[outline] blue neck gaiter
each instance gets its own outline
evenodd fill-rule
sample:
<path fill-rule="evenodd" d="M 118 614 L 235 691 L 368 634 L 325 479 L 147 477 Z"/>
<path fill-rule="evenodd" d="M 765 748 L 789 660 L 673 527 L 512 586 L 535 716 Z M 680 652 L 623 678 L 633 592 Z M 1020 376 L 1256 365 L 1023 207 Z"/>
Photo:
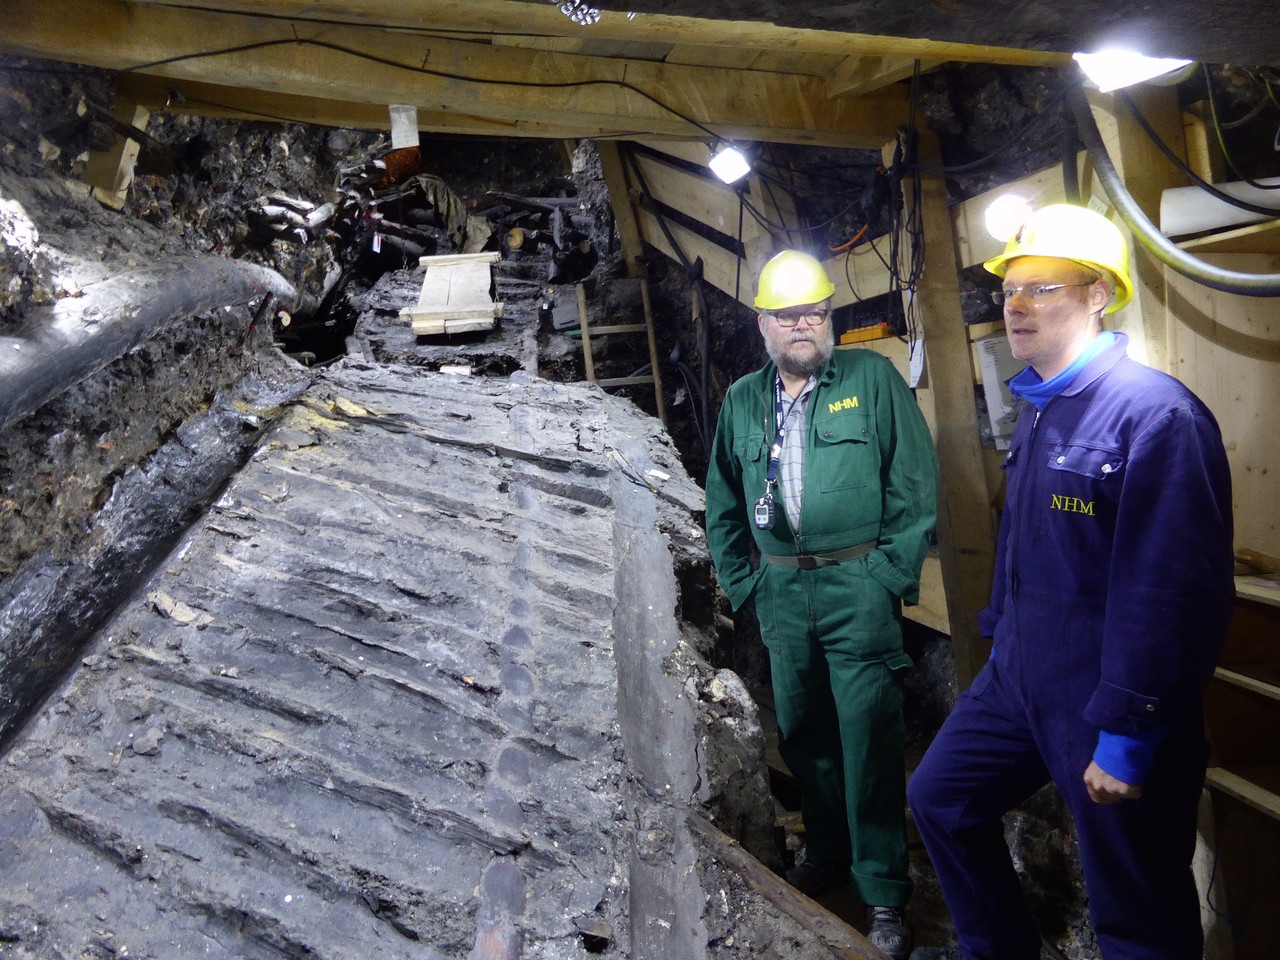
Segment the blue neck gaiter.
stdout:
<path fill-rule="evenodd" d="M 1066 389 L 1085 366 L 1116 341 L 1116 334 L 1111 331 L 1103 331 L 1078 355 L 1069 366 L 1048 380 L 1044 382 L 1030 365 L 1008 381 L 1009 388 L 1015 396 L 1025 399 L 1042 410 L 1049 400 Z"/>

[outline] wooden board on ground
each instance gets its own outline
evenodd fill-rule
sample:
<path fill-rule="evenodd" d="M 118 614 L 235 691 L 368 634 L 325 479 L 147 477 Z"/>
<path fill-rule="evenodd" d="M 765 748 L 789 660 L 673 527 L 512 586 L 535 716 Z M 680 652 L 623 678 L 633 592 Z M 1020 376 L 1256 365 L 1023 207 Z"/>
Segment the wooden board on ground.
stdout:
<path fill-rule="evenodd" d="M 420 257 L 425 274 L 417 307 L 401 309 L 400 318 L 412 322 L 413 332 L 418 336 L 491 330 L 502 312 L 502 304 L 494 302 L 490 292 L 492 287 L 491 264 L 501 257 L 499 252 Z"/>

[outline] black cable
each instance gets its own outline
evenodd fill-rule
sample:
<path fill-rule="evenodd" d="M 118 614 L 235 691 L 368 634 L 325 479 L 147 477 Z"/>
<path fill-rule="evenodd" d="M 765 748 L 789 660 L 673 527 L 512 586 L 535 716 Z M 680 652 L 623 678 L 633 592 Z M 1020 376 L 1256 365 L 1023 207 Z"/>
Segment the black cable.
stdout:
<path fill-rule="evenodd" d="M 850 247 L 846 252 L 843 262 L 844 272 L 847 285 L 853 297 L 855 302 L 862 302 L 863 298 L 859 295 L 854 284 L 850 269 L 850 265 L 853 251 L 856 247 Z"/>
<path fill-rule="evenodd" d="M 640 187 L 642 198 L 646 206 L 655 217 L 666 239 L 692 281 L 692 288 L 703 320 L 704 332 L 704 367 L 709 367 L 709 338 L 706 333 L 709 326 L 709 312 L 700 278 L 694 279 L 695 272 L 700 273 L 690 261 L 671 231 L 665 216 L 649 190 L 642 171 L 632 152 L 627 150 L 625 156 Z M 709 396 L 704 392 L 700 396 L 704 421 L 710 424 L 710 413 Z M 710 448 L 704 436 L 704 451 L 710 454 Z"/>
<path fill-rule="evenodd" d="M 185 61 L 211 58 L 287 45 L 311 46 L 336 52 L 403 71 L 445 79 L 494 86 L 506 86 L 530 89 L 564 89 L 597 86 L 614 86 L 636 94 L 715 139 L 724 139 L 719 133 L 673 107 L 639 87 L 624 80 L 594 79 L 571 81 L 544 82 L 482 78 L 446 71 L 410 65 L 342 45 L 309 38 L 282 38 L 175 56 L 119 69 L 117 73 L 134 73 Z"/>
<path fill-rule="evenodd" d="M 739 215 L 737 237 L 738 250 L 735 257 L 735 263 L 736 267 L 734 301 L 740 302 L 740 292 L 741 269 L 744 258 L 744 247 L 742 242 L 745 206 L 745 192 L 739 189 L 738 193 L 740 202 L 739 207 Z"/>
<path fill-rule="evenodd" d="M 698 409 L 699 404 L 705 404 L 706 394 L 698 383 L 691 370 L 683 362 L 676 362 L 675 365 L 684 382 L 686 389 L 691 394 L 690 410 L 696 433 L 703 448 L 709 455 L 710 451 L 710 442 L 707 435 L 707 431 L 701 424 Z"/>
<path fill-rule="evenodd" d="M 747 211 L 751 213 L 756 222 L 765 228 L 787 233 L 788 235 L 813 233 L 833 223 L 858 206 L 860 199 L 851 203 L 830 218 L 815 225 L 804 227 L 800 226 L 789 227 L 782 223 L 775 223 L 748 201 L 744 201 Z"/>
<path fill-rule="evenodd" d="M 493 30 L 416 26 L 405 23 L 393 23 L 364 20 L 345 20 L 334 18 L 261 12 L 256 10 L 250 13 L 243 10 L 202 5 L 199 9 L 202 13 L 309 24 L 386 31 L 432 37 L 448 40 L 456 36 L 470 36 L 490 38 L 495 34 Z M 525 30 L 504 31 L 503 35 L 531 39 L 559 39 L 563 35 L 558 33 L 542 33 Z M 187 4 L 158 2 L 153 5 L 188 12 L 192 9 Z"/>
<path fill-rule="evenodd" d="M 1093 163 L 1095 172 L 1120 217 L 1131 230 L 1136 240 L 1156 259 L 1197 283 L 1218 290 L 1247 296 L 1280 297 L 1280 274 L 1250 274 L 1223 269 L 1189 255 L 1163 236 L 1142 210 L 1125 187 L 1108 154 L 1082 86 L 1072 86 L 1069 102 L 1077 123 L 1077 132 Z"/>
<path fill-rule="evenodd" d="M 1126 91 L 1120 90 L 1116 92 L 1117 97 L 1131 113 L 1136 121 L 1153 143 L 1179 170 L 1185 177 L 1213 196 L 1236 207 L 1269 216 L 1280 216 L 1280 208 L 1261 206 L 1235 197 L 1219 189 L 1198 175 L 1171 149 L 1141 112 L 1139 108 Z"/>
<path fill-rule="evenodd" d="M 1206 97 L 1210 110 L 1211 119 L 1224 159 L 1234 174 L 1241 180 L 1257 189 L 1270 190 L 1280 189 L 1280 184 L 1266 185 L 1251 179 L 1242 173 L 1237 167 L 1228 151 L 1223 133 L 1224 128 L 1219 119 L 1213 92 L 1211 73 L 1207 64 L 1201 64 L 1206 87 Z"/>
<path fill-rule="evenodd" d="M 1055 108 L 1065 101 L 1070 90 L 1069 85 L 1057 94 L 1037 113 L 1012 136 L 993 152 L 968 163 L 951 167 L 943 167 L 927 165 L 918 165 L 920 172 L 941 176 L 954 176 L 972 172 L 988 166 L 1010 149 L 1026 138 L 1047 119 L 1055 115 Z"/>
<path fill-rule="evenodd" d="M 819 188 L 807 188 L 767 173 L 759 168 L 758 164 L 764 163 L 781 170 L 786 170 L 793 174 L 801 174 L 805 176 L 814 176 L 814 174 L 797 170 L 794 166 L 781 164 L 763 157 L 757 158 L 757 166 L 753 173 L 762 180 L 780 187 L 793 196 L 820 196 L 825 197 L 848 193 L 857 193 L 864 189 L 864 184 L 854 184 L 837 178 L 820 175 L 821 179 L 832 181 L 841 185 L 842 189 Z M 864 166 L 874 169 L 880 163 L 869 163 Z"/>
<path fill-rule="evenodd" d="M 1244 115 L 1237 120 L 1221 123 L 1222 130 L 1233 130 L 1244 126 L 1257 117 L 1268 105 L 1271 101 L 1268 95 L 1270 91 L 1268 85 L 1268 89 L 1255 105 Z"/>

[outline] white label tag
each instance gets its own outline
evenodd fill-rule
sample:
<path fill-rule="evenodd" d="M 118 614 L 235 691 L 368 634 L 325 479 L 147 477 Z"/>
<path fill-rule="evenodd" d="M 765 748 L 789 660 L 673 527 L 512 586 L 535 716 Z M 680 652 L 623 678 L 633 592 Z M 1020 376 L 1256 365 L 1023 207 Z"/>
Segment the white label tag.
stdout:
<path fill-rule="evenodd" d="M 418 118 L 417 106 L 394 104 L 389 106 L 391 129 L 392 149 L 419 146 Z"/>
<path fill-rule="evenodd" d="M 382 239 L 380 232 L 375 232 L 372 241 L 372 248 L 374 253 L 381 253 Z"/>
<path fill-rule="evenodd" d="M 924 343 L 922 337 L 911 344 L 911 349 L 909 367 L 909 384 L 912 389 L 918 387 L 924 371 Z"/>

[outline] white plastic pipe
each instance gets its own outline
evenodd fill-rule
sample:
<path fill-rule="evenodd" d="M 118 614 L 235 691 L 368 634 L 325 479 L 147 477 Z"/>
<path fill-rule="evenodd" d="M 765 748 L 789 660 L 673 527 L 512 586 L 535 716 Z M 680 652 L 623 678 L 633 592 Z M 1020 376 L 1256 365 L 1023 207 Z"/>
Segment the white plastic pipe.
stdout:
<path fill-rule="evenodd" d="M 1276 218 L 1239 208 L 1213 196 L 1197 186 L 1164 189 L 1160 207 L 1160 230 L 1166 236 L 1183 236 L 1223 228 L 1260 222 Z M 1259 205 L 1280 207 L 1280 190 L 1257 189 L 1244 181 L 1214 185 L 1217 189 L 1238 199 Z M 1280 176 L 1255 181 L 1267 185 L 1280 184 Z"/>

